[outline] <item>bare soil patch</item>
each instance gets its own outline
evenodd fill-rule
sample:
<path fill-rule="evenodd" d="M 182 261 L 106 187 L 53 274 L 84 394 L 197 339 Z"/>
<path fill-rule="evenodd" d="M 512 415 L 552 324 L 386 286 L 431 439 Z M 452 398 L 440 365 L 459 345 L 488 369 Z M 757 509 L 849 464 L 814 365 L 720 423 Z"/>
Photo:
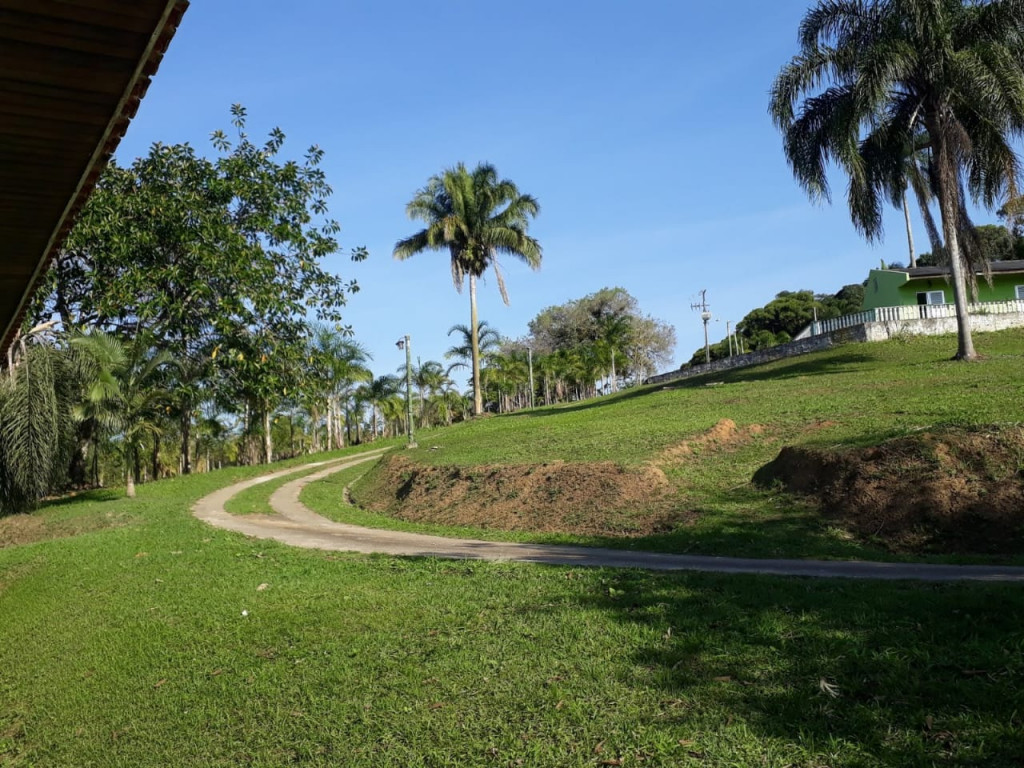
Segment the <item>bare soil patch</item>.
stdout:
<path fill-rule="evenodd" d="M 764 486 L 780 485 L 784 490 L 817 498 L 822 512 L 859 536 L 878 539 L 894 552 L 931 552 L 969 554 L 1011 554 L 1024 552 L 1024 426 L 969 429 L 939 429 L 890 440 L 872 447 L 843 452 L 797 447 L 784 447 L 777 458 L 754 474 L 754 483 Z"/>
<path fill-rule="evenodd" d="M 586 535 L 642 536 L 670 530 L 684 520 L 685 513 L 674 512 L 669 484 L 661 470 L 652 466 L 637 470 L 625 469 L 612 462 L 477 466 L 471 467 L 420 465 L 401 455 L 387 456 L 352 489 L 352 501 L 365 508 L 410 521 L 511 530 L 572 533 Z"/>
<path fill-rule="evenodd" d="M 68 537 L 80 534 L 125 525 L 124 517 L 113 513 L 84 515 L 68 519 L 56 520 L 48 518 L 42 510 L 31 514 L 19 514 L 0 517 L 0 549 L 42 541 Z"/>
<path fill-rule="evenodd" d="M 766 428 L 756 423 L 739 428 L 733 420 L 724 417 L 711 428 L 699 436 L 685 440 L 664 450 L 654 462 L 658 465 L 666 465 L 680 462 L 709 450 L 736 448 L 748 443 L 754 437 L 764 434 Z"/>

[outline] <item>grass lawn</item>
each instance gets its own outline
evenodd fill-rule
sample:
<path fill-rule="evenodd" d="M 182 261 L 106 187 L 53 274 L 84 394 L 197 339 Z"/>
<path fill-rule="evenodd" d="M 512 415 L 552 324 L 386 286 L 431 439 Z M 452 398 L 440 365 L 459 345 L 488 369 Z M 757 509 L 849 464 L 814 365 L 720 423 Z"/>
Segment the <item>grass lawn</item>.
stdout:
<path fill-rule="evenodd" d="M 584 536 L 410 523 L 387 516 L 343 508 L 337 478 L 309 486 L 303 499 L 321 514 L 377 526 L 488 538 L 588 543 L 675 552 L 767 557 L 851 558 L 948 562 L 1024 562 L 1024 558 L 941 555 L 912 556 L 888 551 L 884 541 L 855 537 L 828 520 L 806 501 L 751 486 L 751 476 L 786 444 L 827 448 L 865 445 L 945 424 L 965 426 L 1024 422 L 1024 331 L 1018 330 L 976 335 L 977 347 L 986 359 L 973 365 L 948 361 L 954 341 L 949 337 L 850 345 L 814 355 L 657 387 L 638 388 L 597 400 L 487 418 L 441 430 L 419 432 L 421 450 L 404 454 L 422 463 L 466 467 L 521 463 L 614 461 L 628 466 L 659 465 L 671 485 L 681 521 L 671 530 L 631 537 Z M 699 436 L 723 419 L 732 419 L 747 436 L 725 444 L 699 444 Z M 696 439 L 691 450 L 673 454 L 673 446 Z"/>
<path fill-rule="evenodd" d="M 118 526 L 0 550 L 0 762 L 2 766 L 562 766 L 928 766 L 937 765 L 1019 766 L 1024 753 L 1024 590 L 1014 586 L 886 584 L 629 572 L 341 555 L 295 549 L 215 530 L 192 519 L 186 510 L 200 495 L 260 470 L 235 469 L 140 487 L 137 500 L 80 498 L 41 510 L 39 517 L 116 518 Z"/>
<path fill-rule="evenodd" d="M 360 556 L 295 549 L 210 528 L 191 517 L 188 509 L 202 495 L 267 469 L 234 468 L 141 486 L 134 501 L 103 491 L 49 504 L 30 518 L 0 520 L 0 767 L 59 766 L 711 766 L 718 767 L 1021 766 L 1024 759 L 1024 592 L 1019 585 L 880 583 L 663 573 Z M 491 419 L 420 435 L 419 461 L 474 466 L 505 462 L 613 460 L 640 467 L 725 418 L 765 429 L 729 445 L 699 445 L 662 466 L 695 521 L 663 536 L 629 539 L 631 546 L 718 553 L 886 557 L 878 542 L 850 540 L 792 498 L 750 489 L 749 476 L 785 444 L 863 444 L 940 423 L 985 424 L 1024 421 L 1023 332 L 978 335 L 985 361 L 974 366 L 943 362 L 950 339 L 859 346 L 716 377 L 717 387 L 689 381 L 669 390 L 634 390 L 605 400 Z M 307 487 L 302 499 L 322 512 L 369 524 L 475 536 L 480 531 L 407 523 L 343 506 L 340 490 L 367 469 L 359 466 Z M 229 504 L 235 513 L 268 513 L 267 498 L 287 477 L 248 489 Z M 484 536 L 536 539 L 537 534 L 491 531 Z"/>

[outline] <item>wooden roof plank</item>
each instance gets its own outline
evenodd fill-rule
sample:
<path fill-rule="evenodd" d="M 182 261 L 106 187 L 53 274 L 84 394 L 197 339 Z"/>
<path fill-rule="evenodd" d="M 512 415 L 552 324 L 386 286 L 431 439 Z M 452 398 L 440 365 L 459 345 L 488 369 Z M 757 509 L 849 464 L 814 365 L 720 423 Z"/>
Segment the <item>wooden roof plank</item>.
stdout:
<path fill-rule="evenodd" d="M 0 241 L 5 242 L 0 257 L 0 353 L 14 337 L 36 281 L 63 240 L 130 121 L 189 2 L 185 0 L 0 0 Z M 105 41 L 110 44 L 101 49 L 95 44 Z M 129 50 L 134 40 L 138 50 Z"/>

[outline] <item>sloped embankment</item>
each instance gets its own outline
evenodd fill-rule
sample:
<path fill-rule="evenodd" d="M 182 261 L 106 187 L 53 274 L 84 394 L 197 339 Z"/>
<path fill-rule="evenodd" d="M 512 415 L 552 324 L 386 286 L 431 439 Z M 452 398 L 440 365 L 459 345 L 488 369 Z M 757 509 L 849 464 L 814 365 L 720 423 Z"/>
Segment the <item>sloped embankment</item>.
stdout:
<path fill-rule="evenodd" d="M 640 536 L 669 530 L 680 522 L 679 514 L 672 512 L 670 488 L 665 476 L 658 468 L 627 469 L 611 462 L 571 463 L 558 462 L 535 465 L 499 465 L 467 467 L 422 465 L 402 455 L 385 456 L 352 490 L 352 500 L 362 507 L 410 521 L 469 526 L 513 531 L 562 532 L 584 535 Z"/>
<path fill-rule="evenodd" d="M 876 446 L 846 451 L 835 451 L 798 447 L 784 447 L 777 458 L 755 473 L 754 483 L 764 486 L 779 486 L 788 491 L 813 497 L 820 503 L 821 512 L 862 537 L 874 537 L 896 552 L 922 552 L 1007 554 L 1024 552 L 1024 426 L 1008 426 L 971 429 L 948 428 L 931 430 L 886 441 Z"/>

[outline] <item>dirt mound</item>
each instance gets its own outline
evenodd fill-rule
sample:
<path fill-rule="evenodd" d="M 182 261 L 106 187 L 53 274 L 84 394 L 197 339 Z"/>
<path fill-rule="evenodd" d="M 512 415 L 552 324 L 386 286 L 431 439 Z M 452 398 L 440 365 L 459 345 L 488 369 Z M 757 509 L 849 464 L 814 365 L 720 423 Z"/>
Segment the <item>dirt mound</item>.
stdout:
<path fill-rule="evenodd" d="M 682 460 L 711 448 L 725 448 L 738 446 L 748 442 L 753 437 L 765 433 L 765 428 L 758 424 L 752 424 L 739 428 L 733 420 L 724 418 L 700 436 L 692 438 L 665 449 L 659 456 L 656 463 L 661 464 L 671 464 Z"/>
<path fill-rule="evenodd" d="M 352 500 L 362 507 L 412 521 L 502 529 L 601 535 L 638 536 L 669 530 L 680 522 L 679 515 L 671 512 L 670 486 L 660 469 L 653 467 L 630 471 L 610 462 L 571 464 L 561 462 L 541 465 L 456 467 L 422 465 L 400 455 L 386 457 L 352 489 Z"/>
<path fill-rule="evenodd" d="M 978 554 L 1007 554 L 1024 552 L 1024 428 L 1017 426 L 976 429 L 943 429 L 890 440 L 873 447 L 841 452 L 786 446 L 776 459 L 755 473 L 754 483 L 764 486 L 781 485 L 785 490 L 818 498 L 822 512 L 861 536 L 878 538 L 894 551 Z"/>

